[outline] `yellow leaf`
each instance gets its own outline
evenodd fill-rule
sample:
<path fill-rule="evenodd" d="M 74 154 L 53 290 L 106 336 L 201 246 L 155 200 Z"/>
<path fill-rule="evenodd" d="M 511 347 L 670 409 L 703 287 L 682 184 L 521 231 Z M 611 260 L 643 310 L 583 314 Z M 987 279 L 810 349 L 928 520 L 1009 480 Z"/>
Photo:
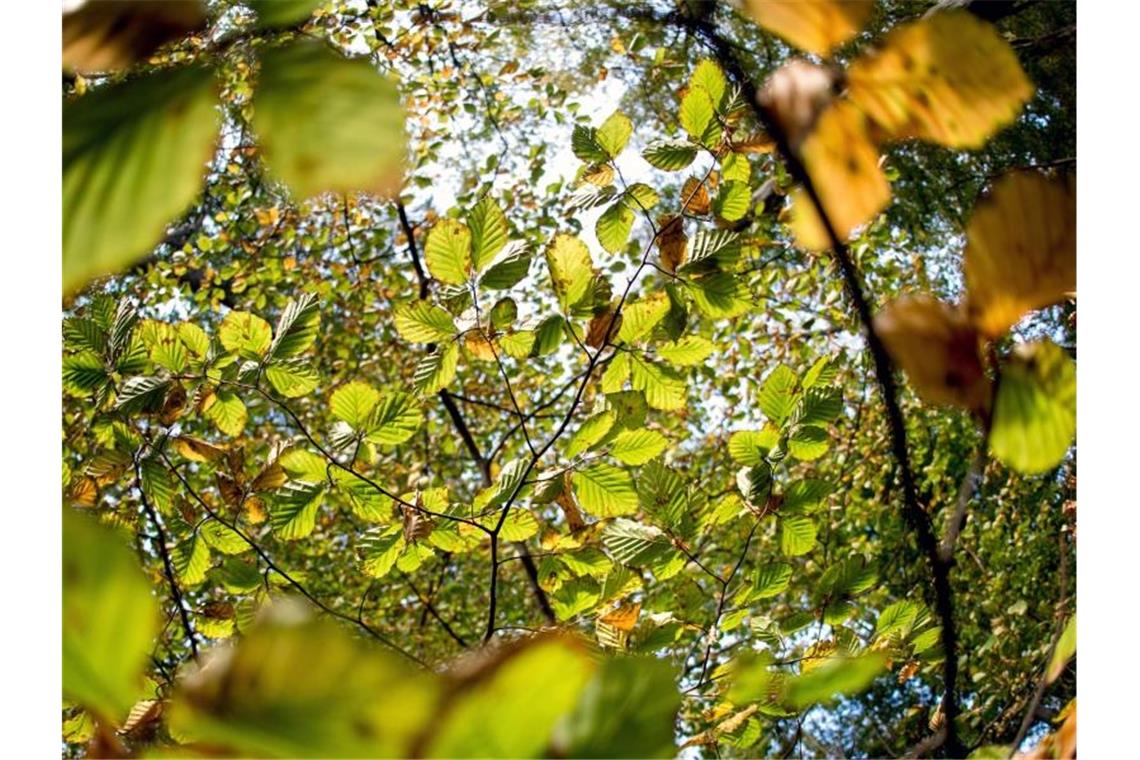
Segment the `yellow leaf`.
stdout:
<path fill-rule="evenodd" d="M 641 603 L 635 603 L 631 604 L 624 604 L 609 612 L 599 617 L 599 622 L 610 625 L 619 630 L 627 632 L 631 631 L 636 625 L 641 609 Z"/>
<path fill-rule="evenodd" d="M 473 332 L 468 332 L 465 337 L 465 347 L 472 357 L 480 360 L 491 361 L 495 360 L 495 352 L 492 346 L 483 335 Z"/>
<path fill-rule="evenodd" d="M 187 436 L 180 436 L 174 440 L 175 449 L 184 457 L 189 460 L 203 462 L 214 461 L 222 457 L 225 453 L 225 449 L 205 441 Z"/>
<path fill-rule="evenodd" d="M 879 164 L 878 150 L 867 134 L 865 117 L 851 103 L 836 101 L 822 114 L 811 133 L 804 141 L 801 150 L 801 159 L 823 204 L 828 219 L 841 241 L 846 241 L 855 229 L 871 221 L 890 201 L 890 186 Z M 802 188 L 797 188 L 792 195 L 793 201 L 790 225 L 800 246 L 815 250 L 831 248 L 831 241 L 810 199 Z"/>
<path fill-rule="evenodd" d="M 756 23 L 803 50 L 825 56 L 835 47 L 853 37 L 866 24 L 873 6 L 873 0 L 748 0 L 747 7 Z"/>
<path fill-rule="evenodd" d="M 251 485 L 251 490 L 255 492 L 273 490 L 284 485 L 287 478 L 284 470 L 279 463 L 273 462 L 265 467 L 255 478 Z"/>
<path fill-rule="evenodd" d="M 855 61 L 848 71 L 849 97 L 893 138 L 919 138 L 956 148 L 978 148 L 1000 127 L 1013 121 L 1034 92 L 1011 47 L 1003 40 L 993 26 L 964 11 L 945 11 L 899 27 L 888 35 L 880 49 Z"/>
<path fill-rule="evenodd" d="M 796 59 L 780 67 L 767 79 L 757 97 L 758 103 L 764 110 L 770 122 L 774 124 L 793 150 L 797 150 L 821 114 L 832 101 L 835 94 L 836 77 L 833 70 L 800 59 Z"/>
<path fill-rule="evenodd" d="M 968 409 L 983 409 L 989 404 L 990 380 L 985 376 L 979 355 L 979 336 L 966 321 L 961 311 L 929 296 L 899 297 L 874 317 L 874 327 L 894 362 L 905 371 L 916 392 L 929 403 L 958 406 Z"/>
<path fill-rule="evenodd" d="M 976 205 L 968 227 L 965 254 L 966 307 L 969 319 L 984 335 L 993 338 L 1001 336 L 1027 312 L 1058 302 L 1076 289 L 1076 210 L 1074 178 L 1050 179 L 1035 170 L 1008 173 L 997 181 L 989 195 Z"/>

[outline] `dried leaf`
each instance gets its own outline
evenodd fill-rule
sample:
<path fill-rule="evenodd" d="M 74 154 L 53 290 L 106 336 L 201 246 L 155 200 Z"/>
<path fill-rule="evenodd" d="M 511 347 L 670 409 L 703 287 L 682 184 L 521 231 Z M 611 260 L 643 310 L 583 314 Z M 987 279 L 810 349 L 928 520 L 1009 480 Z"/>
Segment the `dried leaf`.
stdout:
<path fill-rule="evenodd" d="M 961 311 L 929 296 L 913 296 L 898 299 L 887 305 L 874 319 L 874 327 L 895 363 L 904 370 L 917 393 L 929 403 L 952 405 L 974 410 L 984 409 L 989 404 L 990 382 L 984 373 L 979 354 L 979 336 L 966 321 Z"/>
<path fill-rule="evenodd" d="M 196 438 L 185 436 L 180 436 L 174 439 L 174 445 L 179 454 L 192 461 L 205 462 L 211 462 L 216 461 L 225 455 L 226 449 Z"/>
<path fill-rule="evenodd" d="M 258 492 L 272 490 L 280 487 L 286 483 L 286 474 L 281 465 L 276 462 L 272 462 L 263 469 L 254 479 L 251 485 L 251 491 Z"/>
<path fill-rule="evenodd" d="M 205 27 L 205 10 L 202 3 L 171 0 L 101 0 L 87 2 L 63 17 L 63 66 L 81 72 L 105 72 L 124 68 L 144 60 L 162 45 Z"/>
<path fill-rule="evenodd" d="M 675 272 L 686 260 L 688 241 L 684 231 L 683 222 L 681 216 L 664 216 L 658 219 L 659 233 L 656 240 L 658 248 L 661 266 L 669 272 Z M 708 198 L 707 192 L 705 192 L 706 206 Z"/>
<path fill-rule="evenodd" d="M 220 495 L 225 503 L 231 506 L 237 506 L 242 501 L 243 493 L 241 488 L 234 479 L 219 472 L 215 474 L 215 481 Z"/>
<path fill-rule="evenodd" d="M 697 177 L 690 177 L 685 181 L 681 193 L 682 208 L 684 213 L 699 215 L 704 215 L 709 212 L 710 204 L 710 196 L 707 188 Z"/>

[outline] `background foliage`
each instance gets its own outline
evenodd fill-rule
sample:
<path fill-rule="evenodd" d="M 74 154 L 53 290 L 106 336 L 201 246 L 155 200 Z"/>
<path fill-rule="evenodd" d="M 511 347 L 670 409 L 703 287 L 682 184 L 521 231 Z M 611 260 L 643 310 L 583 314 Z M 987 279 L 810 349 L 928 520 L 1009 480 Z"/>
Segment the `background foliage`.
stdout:
<path fill-rule="evenodd" d="M 65 19 L 63 405 L 65 552 L 63 731 L 66 754 L 180 752 L 260 755 L 743 756 L 1008 753 L 1062 727 L 1037 751 L 1065 755 L 1075 715 L 1075 302 L 1066 251 L 1075 157 L 1075 6 L 1066 3 L 876 3 L 788 26 L 764 4 L 246 2 L 205 3 L 91 3 Z M 961 41 L 946 90 L 891 95 L 869 62 L 890 31 L 939 28 L 930 39 Z M 802 50 L 828 61 L 827 118 L 801 120 L 773 86 Z M 901 105 L 905 126 L 870 118 L 877 97 Z M 810 183 L 816 184 L 834 234 L 811 217 Z M 854 306 L 844 253 L 867 298 L 867 315 Z M 884 397 L 882 364 L 906 377 Z M 850 157 L 866 174 L 832 179 Z M 905 310 L 922 293 L 920 330 Z"/>

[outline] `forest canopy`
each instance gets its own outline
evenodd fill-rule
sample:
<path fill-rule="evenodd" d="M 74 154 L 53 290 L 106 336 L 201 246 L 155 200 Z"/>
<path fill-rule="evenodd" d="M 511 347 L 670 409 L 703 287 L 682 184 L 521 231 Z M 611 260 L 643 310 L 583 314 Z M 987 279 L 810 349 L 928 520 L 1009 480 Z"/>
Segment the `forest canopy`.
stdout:
<path fill-rule="evenodd" d="M 560 3 L 339 0 L 88 0 L 63 12 L 62 248 L 63 748 L 64 756 L 449 757 L 1076 757 L 1076 4 L 1032 1 L 781 0 Z"/>

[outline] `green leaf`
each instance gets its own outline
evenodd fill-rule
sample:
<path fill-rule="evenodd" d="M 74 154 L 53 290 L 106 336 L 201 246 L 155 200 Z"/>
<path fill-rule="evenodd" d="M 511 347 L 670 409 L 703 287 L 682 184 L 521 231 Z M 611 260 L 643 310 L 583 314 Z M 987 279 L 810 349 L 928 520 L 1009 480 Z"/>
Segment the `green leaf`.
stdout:
<path fill-rule="evenodd" d="M 690 77 L 689 83 L 691 88 L 702 88 L 708 93 L 712 103 L 718 106 L 723 102 L 726 92 L 727 82 L 723 72 L 717 63 L 708 59 L 699 62 Z"/>
<path fill-rule="evenodd" d="M 623 200 L 618 200 L 599 216 L 596 223 L 595 231 L 598 241 L 607 252 L 617 253 L 624 249 L 629 237 L 635 218 L 635 212 Z"/>
<path fill-rule="evenodd" d="M 660 197 L 657 192 L 647 185 L 639 182 L 630 185 L 622 197 L 622 202 L 626 204 L 631 210 L 636 211 L 643 212 L 653 209 L 660 201 Z"/>
<path fill-rule="evenodd" d="M 272 496 L 269 513 L 269 520 L 275 535 L 284 540 L 294 540 L 306 537 L 313 531 L 318 510 L 325 492 L 324 486 L 311 486 L 287 485 Z"/>
<path fill-rule="evenodd" d="M 686 283 L 687 289 L 699 311 L 706 316 L 715 319 L 730 319 L 746 312 L 752 307 L 752 296 L 743 280 L 726 272 L 715 271 L 690 280 Z"/>
<path fill-rule="evenodd" d="M 811 461 L 817 459 L 827 451 L 829 444 L 827 433 L 820 428 L 808 426 L 800 426 L 792 433 L 788 440 L 788 450 L 791 455 L 803 461 Z"/>
<path fill-rule="evenodd" d="M 208 546 L 226 555 L 237 555 L 250 551 L 252 547 L 235 531 L 217 520 L 211 518 L 202 524 L 199 529 L 199 534 Z"/>
<path fill-rule="evenodd" d="M 642 566 L 668 552 L 672 551 L 672 547 L 665 535 L 660 529 L 620 517 L 605 527 L 602 533 L 602 543 L 614 559 L 623 564 L 631 566 Z"/>
<path fill-rule="evenodd" d="M 596 142 L 605 152 L 609 158 L 616 158 L 626 146 L 633 130 L 633 125 L 629 118 L 619 111 L 615 111 L 597 130 L 595 136 Z"/>
<path fill-rule="evenodd" d="M 750 600 L 759 600 L 777 596 L 788 588 L 792 574 L 792 565 L 782 562 L 765 564 L 756 570 L 750 596 Z"/>
<path fill-rule="evenodd" d="M 660 460 L 652 460 L 641 469 L 637 483 L 638 499 L 645 511 L 659 523 L 684 532 L 689 515 L 689 502 L 684 482 L 678 473 L 662 464 Z"/>
<path fill-rule="evenodd" d="M 397 191 L 401 183 L 405 150 L 404 117 L 395 82 L 380 74 L 367 59 L 346 60 L 322 42 L 306 40 L 262 51 L 258 83 L 254 93 L 252 125 L 269 172 L 280 178 L 299 199 L 325 192 L 346 193 L 361 191 L 386 195 Z"/>
<path fill-rule="evenodd" d="M 405 546 L 403 535 L 399 531 L 390 529 L 372 529 L 365 534 L 360 543 L 360 550 L 363 560 L 363 568 L 365 573 L 372 578 L 381 578 L 387 575 L 394 566 Z"/>
<path fill-rule="evenodd" d="M 743 497 L 751 504 L 760 507 L 765 507 L 772 490 L 773 482 L 772 470 L 768 462 L 761 460 L 755 465 L 742 468 L 737 475 L 737 485 Z"/>
<path fill-rule="evenodd" d="M 832 492 L 832 486 L 825 481 L 816 479 L 807 479 L 797 481 L 788 486 L 785 492 L 782 510 L 786 512 L 795 511 L 799 512 L 811 510 L 820 505 L 823 501 Z"/>
<path fill-rule="evenodd" d="M 269 352 L 270 358 L 281 359 L 296 357 L 306 352 L 315 343 L 320 323 L 319 303 L 316 296 L 311 294 L 304 294 L 300 298 L 290 300 L 279 318 Z"/>
<path fill-rule="evenodd" d="M 638 508 L 638 501 L 633 482 L 628 472 L 611 465 L 599 462 L 573 473 L 571 479 L 575 494 L 582 508 L 592 515 L 598 517 L 610 517 L 635 513 Z"/>
<path fill-rule="evenodd" d="M 518 458 L 511 461 L 503 466 L 495 483 L 485 491 L 488 497 L 486 503 L 482 505 L 484 509 L 492 509 L 505 503 L 515 494 L 516 490 L 522 491 L 520 485 L 524 482 L 527 466 L 525 459 Z"/>
<path fill-rule="evenodd" d="M 740 238 L 737 233 L 726 229 L 705 229 L 697 231 L 689 242 L 688 259 L 681 269 L 682 272 L 701 270 L 711 262 L 722 268 L 730 266 L 736 262 L 740 254 Z"/>
<path fill-rule="evenodd" d="M 1071 446 L 1076 432 L 1076 365 L 1063 350 L 1051 342 L 1035 342 L 1017 346 L 1009 360 L 1003 366 L 997 392 L 989 441 L 990 452 L 1006 465 L 1022 473 L 1033 474 L 1047 471 L 1059 464 Z"/>
<path fill-rule="evenodd" d="M 125 414 L 132 414 L 142 412 L 155 412 L 160 409 L 166 394 L 171 385 L 170 379 L 156 376 L 131 377 L 125 381 L 117 395 L 115 408 Z"/>
<path fill-rule="evenodd" d="M 141 488 L 143 492 L 160 513 L 168 514 L 173 510 L 176 488 L 173 478 L 163 462 L 154 456 L 150 456 L 141 460 L 139 469 L 141 476 Z"/>
<path fill-rule="evenodd" d="M 669 141 L 655 141 L 646 147 L 642 154 L 646 161 L 655 168 L 667 171 L 679 171 L 689 166 L 697 155 L 697 148 L 688 143 Z"/>
<path fill-rule="evenodd" d="M 494 259 L 480 279 L 479 283 L 481 287 L 492 290 L 503 290 L 513 287 L 527 275 L 531 260 L 530 252 L 523 243 L 511 243 L 506 246 Z"/>
<path fill-rule="evenodd" d="M 693 140 L 704 145 L 711 145 L 714 141 L 713 137 L 714 133 L 719 134 L 719 126 L 716 122 L 714 104 L 708 91 L 703 88 L 691 87 L 684 96 L 681 102 L 679 113 L 679 121 L 682 127 Z"/>
<path fill-rule="evenodd" d="M 597 130 L 577 124 L 572 131 L 571 146 L 576 157 L 589 164 L 603 163 L 610 159 L 608 154 L 598 141 Z"/>
<path fill-rule="evenodd" d="M 412 742 L 435 710 L 439 688 L 432 677 L 399 661 L 395 655 L 356 638 L 334 623 L 321 619 L 309 620 L 302 610 L 292 606 L 270 607 L 227 655 L 210 661 L 210 666 L 197 669 L 177 683 L 165 716 L 172 734 L 226 757 L 393 757 L 407 755 Z"/>
<path fill-rule="evenodd" d="M 817 526 L 810 518 L 800 515 L 789 515 L 781 518 L 779 528 L 779 539 L 781 550 L 786 556 L 799 556 L 810 552 L 814 547 L 816 542 Z"/>
<path fill-rule="evenodd" d="M 465 224 L 454 219 L 445 218 L 438 221 L 429 232 L 424 248 L 424 255 L 429 270 L 433 277 L 446 284 L 461 285 L 467 281 L 468 270 L 471 263 L 471 232 Z"/>
<path fill-rule="evenodd" d="M 817 703 L 826 703 L 841 695 L 850 696 L 863 692 L 886 668 L 886 654 L 879 652 L 872 652 L 855 657 L 835 657 L 791 680 L 788 686 L 787 699 L 798 710 Z"/>
<path fill-rule="evenodd" d="M 572 458 L 585 451 L 589 450 L 606 437 L 613 427 L 617 419 L 617 414 L 610 409 L 593 415 L 585 420 L 572 436 L 564 452 L 564 456 Z"/>
<path fill-rule="evenodd" d="M 372 410 L 379 401 L 380 395 L 373 387 L 363 381 L 353 381 L 335 390 L 330 398 L 330 410 L 334 416 L 356 429 L 361 430 L 367 427 Z"/>
<path fill-rule="evenodd" d="M 63 517 L 63 695 L 115 725 L 120 722 L 140 695 L 144 667 L 148 661 L 159 623 L 157 603 L 125 536 L 83 515 L 66 508 Z"/>
<path fill-rule="evenodd" d="M 451 314 L 440 307 L 423 300 L 408 303 L 397 310 L 394 319 L 396 328 L 401 337 L 408 341 L 420 343 L 432 343 L 441 342 L 455 336 L 458 332 Z"/>
<path fill-rule="evenodd" d="M 182 373 L 187 367 L 189 356 L 178 334 L 177 326 L 154 320 L 147 320 L 140 325 L 139 336 L 149 351 L 151 360 L 175 374 Z"/>
<path fill-rule="evenodd" d="M 596 666 L 587 649 L 567 639 L 549 637 L 534 639 L 504 655 L 456 692 L 440 720 L 432 725 L 423 757 L 542 757 L 556 727 L 576 705 Z M 541 683 L 541 699 L 534 687 Z"/>
<path fill-rule="evenodd" d="M 1077 643 L 1077 619 L 1074 613 L 1069 619 L 1055 647 L 1046 676 L 1047 683 L 1053 683 L 1063 672 L 1068 663 L 1076 653 Z"/>
<path fill-rule="evenodd" d="M 616 336 L 619 341 L 631 343 L 641 339 L 649 333 L 665 316 L 669 310 L 669 301 L 667 295 L 661 291 L 644 297 L 625 306 L 622 310 L 622 320 Z"/>
<path fill-rule="evenodd" d="M 221 432 L 232 437 L 238 436 L 243 432 L 248 416 L 248 411 L 241 399 L 232 391 L 225 389 L 218 389 L 212 400 L 204 410 L 204 415 L 213 422 Z"/>
<path fill-rule="evenodd" d="M 651 408 L 668 411 L 680 409 L 686 405 L 687 387 L 684 377 L 672 368 L 646 361 L 631 354 L 630 359 L 631 381 L 634 389 L 644 392 L 646 401 Z"/>
<path fill-rule="evenodd" d="M 593 264 L 587 247 L 579 238 L 561 232 L 553 239 L 546 252 L 546 258 L 553 282 L 555 292 L 564 311 L 575 305 L 586 294 L 593 277 Z"/>
<path fill-rule="evenodd" d="M 806 388 L 802 395 L 795 411 L 791 418 L 793 422 L 805 425 L 826 425 L 839 416 L 843 408 L 841 395 L 839 390 L 819 387 Z"/>
<path fill-rule="evenodd" d="M 653 658 L 620 657 L 603 659 L 598 670 L 582 692 L 577 705 L 568 719 L 561 722 L 552 743 L 559 757 L 666 758 L 675 756 L 674 724 L 681 702 L 677 687 L 675 668 L 666 661 Z"/>
<path fill-rule="evenodd" d="M 196 534 L 192 534 L 174 547 L 171 552 L 171 558 L 180 583 L 188 587 L 197 586 L 204 581 L 211 566 L 211 559 L 209 547 L 203 538 Z"/>
<path fill-rule="evenodd" d="M 780 364 L 766 378 L 759 394 L 758 401 L 762 411 L 770 419 L 778 425 L 783 423 L 791 413 L 794 407 L 797 376 L 789 367 Z"/>
<path fill-rule="evenodd" d="M 727 221 L 735 221 L 745 217 L 751 206 L 751 193 L 749 185 L 745 182 L 735 181 L 722 181 L 717 195 L 713 200 L 711 206 L 715 215 Z"/>
<path fill-rule="evenodd" d="M 391 393 L 383 396 L 373 410 L 367 427 L 368 431 L 367 440 L 372 443 L 392 445 L 404 442 L 413 436 L 423 422 L 423 414 L 419 405 L 410 394 L 400 393 Z"/>
<path fill-rule="evenodd" d="M 896 634 L 904 637 L 909 634 L 921 609 L 919 605 L 913 602 L 904 600 L 892 604 L 882 610 L 877 621 L 875 631 L 876 639 Z"/>
<path fill-rule="evenodd" d="M 668 440 L 660 432 L 653 430 L 641 429 L 623 431 L 616 436 L 610 445 L 609 453 L 617 459 L 627 465 L 641 465 L 655 458 L 663 452 L 668 444 Z"/>
<path fill-rule="evenodd" d="M 324 458 L 314 453 L 304 449 L 290 449 L 281 455 L 278 461 L 291 479 L 311 483 L 320 483 L 327 479 L 328 464 Z"/>
<path fill-rule="evenodd" d="M 261 359 L 268 351 L 273 340 L 272 329 L 266 321 L 257 316 L 247 312 L 231 311 L 222 322 L 218 330 L 218 337 L 224 348 L 229 352 L 237 353 L 244 358 L 256 361 Z"/>
<path fill-rule="evenodd" d="M 323 0 L 247 0 L 247 5 L 257 13 L 257 28 L 277 28 L 294 26 L 308 19 L 317 8 L 322 5 Z"/>
<path fill-rule="evenodd" d="M 692 335 L 686 336 L 675 342 L 659 346 L 657 350 L 658 356 L 676 366 L 688 367 L 700 364 L 714 352 L 715 346 L 711 340 L 702 336 Z"/>
<path fill-rule="evenodd" d="M 730 153 L 721 158 L 721 178 L 725 181 L 733 181 L 743 183 L 747 185 L 751 179 L 751 167 L 747 157 L 739 153 Z"/>
<path fill-rule="evenodd" d="M 316 369 L 303 360 L 293 359 L 294 360 L 276 361 L 268 365 L 265 370 L 265 376 L 276 391 L 285 397 L 294 398 L 306 395 L 316 389 L 320 381 L 320 376 Z"/>
<path fill-rule="evenodd" d="M 808 389 L 820 386 L 824 386 L 833 382 L 838 375 L 838 363 L 832 361 L 832 357 L 820 357 L 804 375 L 802 382 L 803 388 Z"/>
<path fill-rule="evenodd" d="M 90 351 L 86 351 L 65 357 L 62 364 L 62 380 L 64 389 L 71 395 L 83 397 L 88 396 L 105 387 L 109 386 L 111 378 L 104 366 L 102 357 Z"/>
<path fill-rule="evenodd" d="M 738 463 L 750 466 L 758 465 L 762 463 L 767 452 L 776 447 L 779 442 L 779 431 L 767 426 L 762 431 L 736 431 L 729 437 L 728 451 L 731 458 Z"/>
<path fill-rule="evenodd" d="M 477 272 L 482 272 L 507 243 L 508 229 L 507 221 L 502 211 L 493 199 L 488 194 L 478 202 L 469 214 L 467 222 L 471 233 L 471 249 L 472 265 Z"/>
<path fill-rule="evenodd" d="M 159 244 L 167 224 L 186 211 L 199 194 L 218 134 L 219 122 L 212 72 L 199 66 L 173 68 L 98 89 L 64 104 L 62 149 L 63 175 L 63 291 L 74 291 L 92 277 L 121 269 Z"/>
<path fill-rule="evenodd" d="M 527 330 L 516 332 L 501 336 L 499 339 L 500 344 L 507 355 L 517 359 L 522 359 L 528 357 L 531 353 L 535 345 L 536 334 L 532 331 Z"/>
<path fill-rule="evenodd" d="M 422 394 L 431 394 L 437 392 L 451 383 L 454 378 L 457 367 L 459 351 L 457 342 L 450 342 L 425 358 L 417 365 L 414 375 L 414 385 L 417 391 Z"/>

